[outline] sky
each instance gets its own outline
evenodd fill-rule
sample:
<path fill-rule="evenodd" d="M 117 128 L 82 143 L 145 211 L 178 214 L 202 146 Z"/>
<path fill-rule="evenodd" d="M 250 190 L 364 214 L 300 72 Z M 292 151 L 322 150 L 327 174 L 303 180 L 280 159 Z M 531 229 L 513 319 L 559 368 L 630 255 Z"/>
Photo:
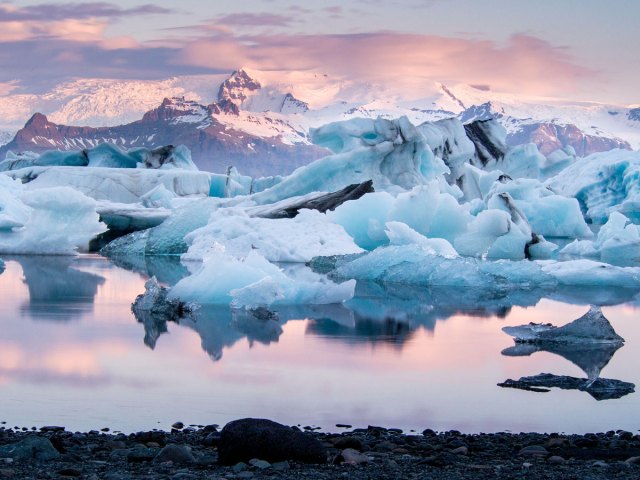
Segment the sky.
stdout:
<path fill-rule="evenodd" d="M 86 2 L 27 0 L 0 1 L 0 95 L 22 92 L 38 93 L 65 79 L 89 78 L 162 79 L 177 75 L 229 72 L 241 67 L 265 70 L 313 70 L 336 77 L 415 89 L 428 82 L 483 84 L 495 91 L 624 104 L 640 103 L 636 86 L 640 65 L 640 37 L 637 33 L 640 4 L 637 0 L 350 0 L 318 2 L 317 6 L 289 0 L 155 0 L 113 0 Z"/>

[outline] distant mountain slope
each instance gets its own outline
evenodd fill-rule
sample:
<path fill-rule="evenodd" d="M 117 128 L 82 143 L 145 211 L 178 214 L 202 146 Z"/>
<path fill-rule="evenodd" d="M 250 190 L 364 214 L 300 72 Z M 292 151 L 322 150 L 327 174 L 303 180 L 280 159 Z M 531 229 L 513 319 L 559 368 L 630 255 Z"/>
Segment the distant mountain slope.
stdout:
<path fill-rule="evenodd" d="M 7 151 L 29 151 L 39 152 L 52 149 L 77 150 L 88 148 L 107 142 L 126 148 L 141 147 L 152 147 L 169 144 L 184 144 L 191 150 L 193 159 L 201 169 L 224 172 L 228 166 L 237 166 L 244 173 L 255 175 L 264 175 L 276 172 L 287 173 L 295 168 L 327 154 L 326 150 L 307 144 L 294 145 L 285 143 L 278 137 L 260 137 L 236 130 L 216 120 L 212 115 L 212 108 L 192 102 L 165 99 L 159 107 L 146 113 L 141 120 L 124 125 L 111 127 L 80 127 L 59 125 L 50 121 L 43 114 L 35 114 L 7 145 L 0 147 L 0 157 L 4 157 Z"/>
<path fill-rule="evenodd" d="M 81 80 L 65 83 L 42 95 L 11 94 L 0 97 L 0 130 L 20 131 L 10 142 L 0 136 L 0 159 L 8 151 L 85 148 L 107 141 L 129 148 L 137 146 L 154 147 L 164 144 L 186 144 L 193 152 L 194 161 L 202 168 L 222 171 L 229 165 L 235 165 L 244 173 L 285 173 L 321 155 L 324 151 L 309 144 L 309 129 L 329 122 L 359 117 L 390 119 L 405 115 L 415 124 L 456 116 L 464 122 L 495 117 L 508 130 L 507 142 L 511 145 L 534 142 L 545 155 L 569 144 L 581 156 L 614 148 L 640 148 L 640 109 L 591 103 L 565 102 L 559 99 L 514 96 L 467 85 L 425 85 L 423 92 L 398 92 L 389 87 L 342 80 L 313 72 L 264 72 L 241 69 L 231 74 L 171 78 L 163 81 Z M 35 115 L 22 129 L 22 122 L 36 111 L 45 115 Z"/>

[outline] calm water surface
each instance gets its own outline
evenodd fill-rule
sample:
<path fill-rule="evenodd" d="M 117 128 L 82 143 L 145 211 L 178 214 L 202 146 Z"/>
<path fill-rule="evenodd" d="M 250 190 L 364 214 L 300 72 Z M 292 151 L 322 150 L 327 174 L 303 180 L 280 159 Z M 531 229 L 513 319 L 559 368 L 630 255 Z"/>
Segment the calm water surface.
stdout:
<path fill-rule="evenodd" d="M 135 318 L 129 307 L 151 273 L 170 285 L 187 273 L 183 266 L 166 260 L 130 261 L 123 269 L 100 257 L 85 256 L 76 258 L 28 257 L 5 258 L 7 268 L 0 276 L 0 419 L 17 426 L 64 425 L 72 429 L 110 428 L 125 431 L 169 427 L 175 420 L 197 424 L 222 423 L 245 416 L 267 417 L 288 424 L 316 425 L 333 431 L 337 422 L 357 426 L 378 425 L 408 429 L 479 431 L 560 431 L 581 433 L 621 428 L 634 431 L 640 429 L 640 400 L 636 392 L 617 399 L 597 401 L 586 392 L 554 389 L 541 393 L 499 388 L 497 382 L 545 372 L 584 378 L 586 373 L 566 358 L 546 351 L 516 358 L 500 353 L 514 343 L 500 328 L 535 321 L 563 325 L 585 314 L 591 302 L 603 304 L 602 311 L 626 342 L 612 357 L 600 376 L 640 384 L 640 326 L 635 292 L 581 291 L 554 293 L 551 299 L 535 292 L 506 294 L 489 300 L 471 291 L 429 291 L 398 287 L 387 291 L 376 285 L 358 285 L 358 297 L 344 306 L 279 308 L 276 321 L 268 322 L 227 308 L 201 308 L 192 319 L 166 324 Z"/>

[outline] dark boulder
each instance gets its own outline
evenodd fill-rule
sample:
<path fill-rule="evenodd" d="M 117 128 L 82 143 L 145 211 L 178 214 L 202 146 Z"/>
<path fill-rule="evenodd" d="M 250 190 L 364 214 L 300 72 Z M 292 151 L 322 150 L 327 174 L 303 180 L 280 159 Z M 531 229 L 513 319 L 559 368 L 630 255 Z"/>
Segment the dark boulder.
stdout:
<path fill-rule="evenodd" d="M 314 437 L 270 420 L 246 418 L 230 422 L 222 430 L 218 448 L 218 462 L 222 465 L 233 465 L 240 462 L 247 462 L 252 459 L 257 458 L 268 461 L 272 463 L 287 460 L 291 460 L 314 464 L 326 463 L 328 453 L 322 443 Z"/>

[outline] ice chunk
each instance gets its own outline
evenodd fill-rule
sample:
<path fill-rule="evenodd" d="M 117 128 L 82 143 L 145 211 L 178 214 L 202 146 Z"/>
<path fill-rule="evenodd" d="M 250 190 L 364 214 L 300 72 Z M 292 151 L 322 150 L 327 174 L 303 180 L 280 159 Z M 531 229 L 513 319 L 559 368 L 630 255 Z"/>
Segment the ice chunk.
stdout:
<path fill-rule="evenodd" d="M 177 196 L 163 185 L 165 184 L 160 184 L 141 196 L 140 200 L 145 207 L 163 207 L 169 209 L 173 207 L 172 200 Z"/>
<path fill-rule="evenodd" d="M 615 149 L 607 152 L 593 154 L 572 164 L 563 170 L 556 176 L 548 180 L 547 184 L 554 191 L 565 196 L 577 198 L 588 221 L 600 224 L 605 224 L 611 212 L 616 211 L 623 213 L 636 224 L 640 222 L 640 152 Z"/>
<path fill-rule="evenodd" d="M 598 306 L 592 306 L 586 314 L 570 323 L 561 327 L 557 327 L 550 324 L 539 324 L 531 323 L 527 325 L 512 327 L 504 327 L 502 330 L 509 335 L 514 337 L 516 342 L 529 343 L 561 343 L 565 344 L 580 343 L 609 343 L 617 345 L 624 343 L 624 339 L 617 334 Z"/>
<path fill-rule="evenodd" d="M 506 139 L 507 133 L 505 128 L 493 119 L 488 119 L 484 120 L 477 120 L 464 125 L 465 130 L 468 137 L 474 144 L 475 148 L 475 155 L 472 163 L 477 167 L 492 169 L 503 159 L 507 150 L 506 143 Z"/>
<path fill-rule="evenodd" d="M 450 118 L 432 122 L 427 122 L 420 124 L 417 128 L 425 137 L 427 143 L 436 157 L 441 158 L 451 171 L 447 179 L 450 184 L 455 184 L 460 177 L 464 174 L 464 166 L 475 156 L 475 145 L 467 136 L 464 126 L 458 118 Z"/>
<path fill-rule="evenodd" d="M 493 290 L 555 287 L 559 285 L 591 287 L 623 287 L 636 288 L 640 287 L 640 268 L 628 267 L 619 267 L 587 260 L 577 260 L 560 262 L 551 260 L 525 261 L 484 261 L 469 257 L 446 258 L 434 255 L 417 244 L 380 247 L 368 254 L 352 258 L 347 257 L 333 262 L 334 268 L 327 264 L 327 269 L 332 277 L 339 279 L 351 279 L 376 281 L 380 282 L 430 286 L 434 285 L 447 286 L 472 286 L 483 287 Z"/>
<path fill-rule="evenodd" d="M 338 153 L 318 160 L 295 171 L 273 187 L 251 197 L 258 204 L 273 203 L 289 197 L 302 195 L 316 191 L 337 191 L 351 184 L 361 183 L 371 178 L 375 191 L 388 191 L 397 193 L 436 179 L 449 170 L 442 160 L 435 157 L 426 142 L 424 135 L 404 117 L 392 121 L 383 119 L 371 120 L 356 119 L 327 125 L 316 130 L 312 130 L 311 137 L 319 144 L 332 147 Z"/>
<path fill-rule="evenodd" d="M 393 207 L 395 200 L 393 196 L 385 192 L 377 192 L 368 194 L 357 200 L 347 202 L 326 215 L 330 220 L 342 226 L 353 239 L 357 245 L 365 249 L 373 249 L 388 242 L 388 238 L 385 233 L 384 227 L 389 218 L 389 213 Z"/>
<path fill-rule="evenodd" d="M 209 195 L 211 173 L 176 169 L 163 170 L 98 168 L 68 167 L 33 167 L 7 172 L 11 177 L 18 179 L 25 183 L 25 188 L 29 190 L 62 186 L 68 186 L 94 199 L 122 203 L 139 203 L 142 196 L 160 184 L 176 196 L 198 196 L 205 197 Z"/>
<path fill-rule="evenodd" d="M 231 304 L 236 307 L 254 308 L 274 304 L 314 304 L 339 303 L 352 298 L 356 282 L 351 280 L 338 285 L 307 269 L 304 276 L 296 278 L 289 277 L 279 268 L 254 251 L 250 252 L 245 259 L 239 259 L 227 254 L 221 249 L 216 252 L 209 252 L 205 261 L 197 272 L 176 284 L 169 293 L 169 299 L 178 299 L 205 304 Z"/>
<path fill-rule="evenodd" d="M 176 147 L 169 145 L 153 149 L 141 148 L 136 148 L 125 151 L 113 144 L 103 143 L 93 148 L 77 151 L 67 151 L 51 150 L 38 155 L 31 152 L 16 155 L 10 152 L 0 164 L 0 171 L 15 170 L 30 167 L 57 166 L 78 167 L 136 168 L 162 169 L 175 168 L 190 170 L 198 170 L 191 158 L 191 154 L 188 148 L 183 145 Z"/>
<path fill-rule="evenodd" d="M 5 268 L 6 268 L 5 263 L 1 258 L 0 261 L 0 274 L 4 272 Z"/>
<path fill-rule="evenodd" d="M 59 254 L 66 255 L 75 254 L 77 249 L 87 250 L 89 242 L 92 238 L 106 230 L 105 225 L 99 221 L 95 201 L 68 187 L 58 187 L 31 191 L 24 191 L 19 199 L 25 206 L 28 217 L 21 228 L 14 228 L 10 230 L 0 230 L 0 252 L 15 254 Z"/>
<path fill-rule="evenodd" d="M 637 288 L 640 284 L 640 268 L 635 267 L 619 267 L 608 264 L 585 259 L 559 262 L 549 260 L 539 261 L 541 267 L 543 272 L 552 276 L 562 285 L 585 286 L 616 287 L 622 287 Z"/>
<path fill-rule="evenodd" d="M 404 223 L 394 221 L 385 223 L 386 233 L 390 241 L 390 245 L 409 245 L 414 244 L 421 247 L 430 253 L 450 258 L 457 257 L 458 254 L 451 244 L 447 240 L 440 238 L 427 238 L 414 230 Z"/>
<path fill-rule="evenodd" d="M 538 180 L 530 179 L 517 179 L 512 181 L 494 183 L 486 196 L 489 200 L 494 196 L 503 193 L 508 193 L 518 208 L 522 211 L 533 231 L 546 237 L 588 238 L 592 236 L 592 232 L 585 223 L 577 199 L 559 196 L 543 186 Z"/>
<path fill-rule="evenodd" d="M 560 376 L 547 373 L 542 373 L 534 376 L 523 377 L 518 380 L 509 379 L 497 385 L 501 387 L 512 388 L 540 392 L 548 392 L 548 389 L 553 387 L 567 390 L 575 390 L 584 391 L 588 393 L 597 400 L 618 399 L 635 391 L 635 384 L 614 379 L 597 378 L 596 380 L 584 379 L 568 376 Z"/>
<path fill-rule="evenodd" d="M 183 260 L 192 260 L 201 261 L 206 258 L 212 245 L 222 244 L 228 254 L 241 258 L 246 257 L 253 249 L 270 261 L 277 262 L 306 262 L 317 256 L 358 253 L 362 251 L 340 225 L 330 222 L 324 214 L 310 210 L 303 210 L 294 218 L 269 219 L 250 217 L 242 208 L 224 208 L 216 211 L 211 215 L 208 225 L 186 235 L 185 240 L 189 247 L 188 252 L 182 256 Z"/>

